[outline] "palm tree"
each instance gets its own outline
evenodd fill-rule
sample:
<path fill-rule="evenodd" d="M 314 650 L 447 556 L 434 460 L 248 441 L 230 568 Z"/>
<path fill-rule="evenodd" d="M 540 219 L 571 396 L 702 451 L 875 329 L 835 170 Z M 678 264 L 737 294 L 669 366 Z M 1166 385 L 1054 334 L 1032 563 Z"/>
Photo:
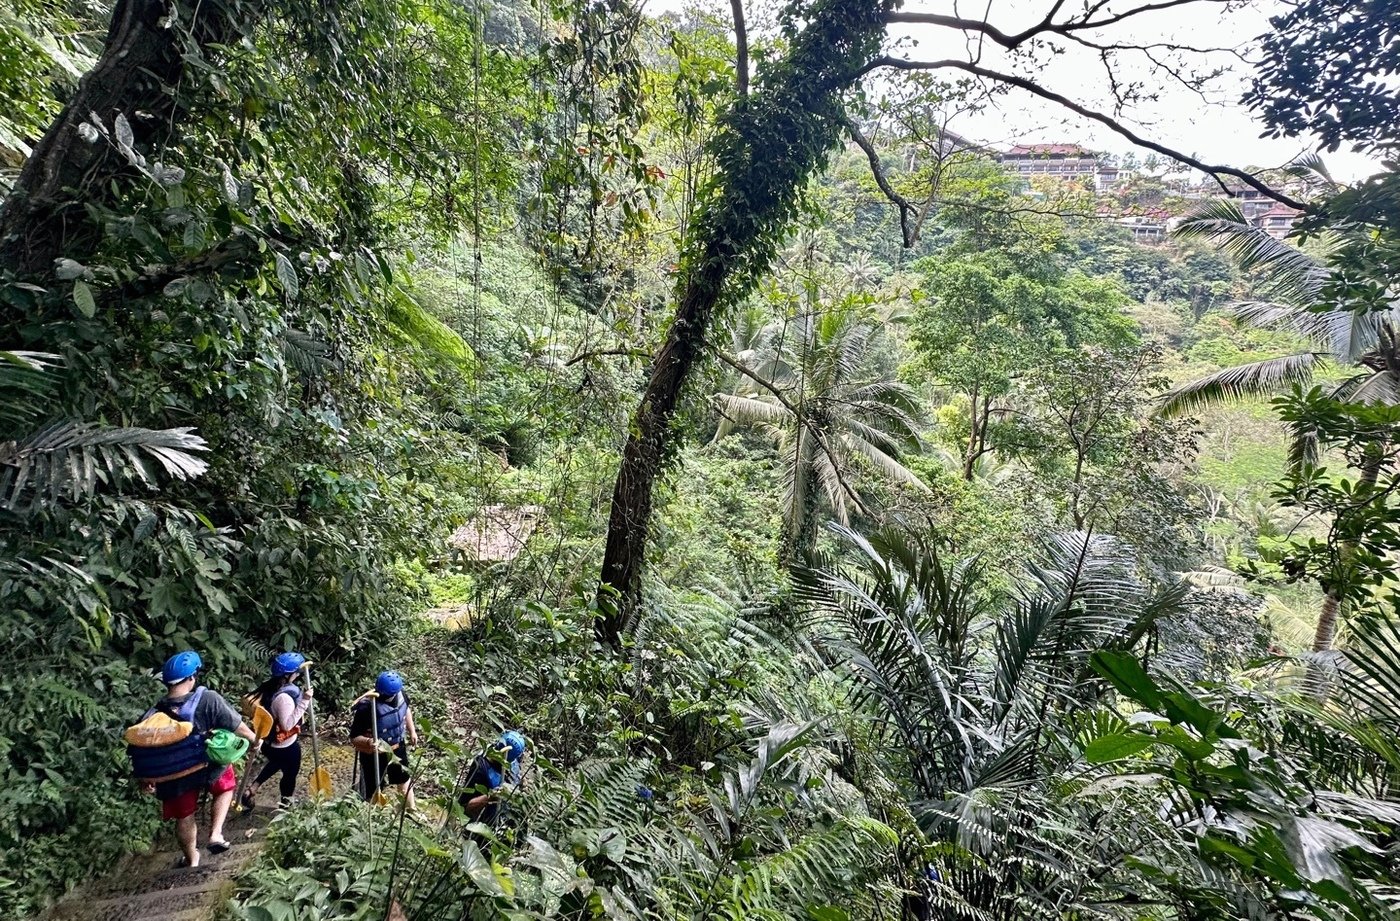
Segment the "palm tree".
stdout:
<path fill-rule="evenodd" d="M 1311 348 L 1296 353 L 1223 369 L 1178 387 L 1164 395 L 1160 413 L 1176 416 L 1200 407 L 1235 400 L 1277 394 L 1293 386 L 1310 384 L 1319 365 L 1328 360 L 1355 372 L 1340 382 L 1326 385 L 1328 397 L 1344 402 L 1400 405 L 1400 300 L 1393 301 L 1389 310 L 1361 313 L 1336 308 L 1316 309 L 1330 274 L 1324 259 L 1338 247 L 1336 238 L 1323 240 L 1323 258 L 1317 258 L 1249 224 L 1235 203 L 1223 200 L 1206 205 L 1177 229 L 1177 235 L 1211 240 L 1236 259 L 1242 269 L 1260 271 L 1267 299 L 1235 303 L 1230 309 L 1237 320 L 1261 328 L 1292 332 L 1307 341 Z M 1325 595 L 1314 638 L 1314 652 L 1332 649 L 1342 604 L 1339 590 L 1324 586 Z M 1290 463 L 1299 466 L 1316 462 L 1318 447 L 1313 432 L 1297 430 L 1290 445 Z M 1379 462 L 1363 462 L 1360 472 L 1362 489 L 1374 487 L 1382 468 Z"/>
<path fill-rule="evenodd" d="M 922 408 L 914 391 L 875 368 L 881 325 L 857 299 L 847 299 L 831 308 L 770 325 L 760 334 L 747 333 L 748 346 L 736 358 L 720 357 L 739 373 L 734 392 L 717 394 L 716 400 L 722 419 L 714 438 L 718 440 L 739 426 L 752 426 L 772 437 L 785 461 L 784 528 L 789 560 L 805 560 L 814 545 L 819 514 L 823 508 L 839 522 L 848 523 L 854 510 L 867 511 L 851 476 L 862 461 L 892 481 L 922 488 L 922 481 L 899 460 L 902 451 L 918 447 L 917 427 Z"/>
<path fill-rule="evenodd" d="M 1180 582 L 1156 590 L 1137 579 L 1133 551 L 1112 537 L 1072 533 L 1051 537 L 1036 560 L 1025 566 L 1012 592 L 992 592 L 978 559 L 947 559 L 934 539 L 889 529 L 868 537 L 838 526 L 834 529 L 845 545 L 839 558 L 800 572 L 797 597 L 811 612 L 810 630 L 828 663 L 852 681 L 857 712 L 868 720 L 891 776 L 897 777 L 937 865 L 925 895 L 943 909 L 933 917 L 1009 919 L 1081 917 L 1071 906 L 1095 900 L 1094 880 L 1105 882 L 1139 842 L 1087 836 L 1073 806 L 1053 792 L 1088 740 L 1114 731 L 1118 721 L 1099 709 L 1101 686 L 1091 680 L 1090 656 L 1100 650 L 1134 650 L 1160 617 L 1182 610 L 1188 587 Z"/>

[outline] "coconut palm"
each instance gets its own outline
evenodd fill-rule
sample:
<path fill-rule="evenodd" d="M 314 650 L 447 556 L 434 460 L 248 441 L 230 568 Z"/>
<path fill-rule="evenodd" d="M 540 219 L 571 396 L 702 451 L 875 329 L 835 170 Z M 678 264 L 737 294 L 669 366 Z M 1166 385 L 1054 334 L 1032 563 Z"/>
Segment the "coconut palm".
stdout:
<path fill-rule="evenodd" d="M 733 392 L 717 394 L 716 400 L 722 419 L 714 439 L 718 440 L 739 426 L 752 426 L 772 437 L 785 461 L 784 526 L 788 557 L 802 559 L 811 553 L 821 509 L 842 523 L 849 523 L 854 510 L 865 511 L 863 500 L 853 484 L 855 470 L 862 462 L 891 480 L 922 488 L 921 480 L 899 460 L 902 451 L 918 446 L 917 425 L 922 407 L 913 391 L 875 368 L 881 326 L 862 304 L 850 298 L 830 308 L 771 325 L 760 335 L 753 337 L 737 359 L 726 359 L 739 373 Z"/>
<path fill-rule="evenodd" d="M 1295 333 L 1313 347 L 1296 353 L 1224 369 L 1176 388 L 1164 396 L 1161 412 L 1176 416 L 1199 407 L 1232 400 L 1275 394 L 1296 384 L 1310 383 L 1321 362 L 1329 360 L 1358 372 L 1332 387 L 1332 395 L 1350 402 L 1400 403 L 1400 304 L 1379 313 L 1359 313 L 1338 309 L 1316 310 L 1329 273 L 1324 260 L 1337 247 L 1335 238 L 1322 240 L 1323 256 L 1316 257 L 1249 224 L 1234 201 L 1217 201 L 1204 206 L 1177 228 L 1176 235 L 1210 240 L 1236 259 L 1241 269 L 1260 271 L 1265 299 L 1234 303 L 1229 309 L 1237 320 L 1256 327 Z"/>
<path fill-rule="evenodd" d="M 1236 259 L 1242 269 L 1260 271 L 1266 299 L 1236 303 L 1230 309 L 1237 320 L 1257 327 L 1291 332 L 1306 340 L 1311 348 L 1297 353 L 1223 369 L 1181 386 L 1164 395 L 1160 412 L 1174 416 L 1211 404 L 1276 394 L 1296 385 L 1309 384 L 1320 365 L 1328 360 L 1355 372 L 1340 382 L 1326 384 L 1328 395 L 1338 401 L 1400 405 L 1400 299 L 1394 299 L 1389 309 L 1376 312 L 1354 312 L 1336 308 L 1316 309 L 1329 274 L 1325 259 L 1339 245 L 1336 237 L 1322 240 L 1322 258 L 1315 257 L 1249 224 L 1235 203 L 1221 200 L 1202 207 L 1176 230 L 1177 235 L 1211 240 Z M 1339 593 L 1328 588 L 1316 626 L 1314 651 L 1331 650 L 1342 605 Z M 1297 430 L 1290 445 L 1290 462 L 1297 465 L 1316 462 L 1317 442 L 1311 431 Z M 1360 473 L 1363 487 L 1374 486 L 1381 470 L 1378 463 L 1363 463 Z"/>

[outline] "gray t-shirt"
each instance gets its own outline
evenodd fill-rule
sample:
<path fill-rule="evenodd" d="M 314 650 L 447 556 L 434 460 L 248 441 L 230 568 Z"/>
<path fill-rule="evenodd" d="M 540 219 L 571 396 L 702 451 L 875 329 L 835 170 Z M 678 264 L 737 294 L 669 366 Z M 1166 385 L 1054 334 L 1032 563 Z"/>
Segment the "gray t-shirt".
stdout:
<path fill-rule="evenodd" d="M 207 688 L 195 709 L 192 720 L 195 733 L 206 733 L 216 729 L 236 730 L 243 722 L 241 716 L 217 693 Z M 161 800 L 170 799 L 188 790 L 204 788 L 226 770 L 226 766 L 210 764 L 207 768 L 182 778 L 157 784 L 156 789 L 157 798 Z M 190 696 L 186 694 L 175 697 L 167 697 L 161 702 L 168 711 L 176 711 Z"/>
<path fill-rule="evenodd" d="M 192 721 L 195 733 L 206 733 L 216 729 L 235 731 L 243 722 L 241 716 L 216 692 L 206 689 L 195 710 Z M 176 710 L 189 698 L 187 694 L 176 697 L 168 697 L 162 702 L 169 705 L 169 710 Z"/>

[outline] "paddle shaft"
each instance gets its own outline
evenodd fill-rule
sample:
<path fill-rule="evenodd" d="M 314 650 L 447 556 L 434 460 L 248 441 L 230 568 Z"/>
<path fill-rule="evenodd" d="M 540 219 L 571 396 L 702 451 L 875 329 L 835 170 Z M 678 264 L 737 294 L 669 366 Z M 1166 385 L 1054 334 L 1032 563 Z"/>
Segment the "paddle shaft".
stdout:
<path fill-rule="evenodd" d="M 250 751 L 245 769 L 234 802 L 237 809 L 242 809 L 243 797 L 248 785 L 250 779 L 253 775 L 256 764 L 257 756 L 261 751 L 261 745 L 255 749 Z"/>
<path fill-rule="evenodd" d="M 236 795 L 235 805 L 238 809 L 242 809 L 243 797 L 250 779 L 253 775 L 257 756 L 261 753 L 264 740 L 262 736 L 267 732 L 259 726 L 257 716 L 252 719 L 254 733 L 260 737 L 248 756 L 248 761 Z"/>
<path fill-rule="evenodd" d="M 319 773 L 321 769 L 320 764 L 313 687 L 309 664 L 303 670 L 308 698 L 308 714 L 310 726 L 311 744 L 313 759 L 313 776 Z"/>
<path fill-rule="evenodd" d="M 378 692 L 371 691 L 368 695 L 369 700 L 373 742 L 374 747 L 372 760 L 374 784 L 374 796 L 380 795 L 381 791 L 380 762 L 378 746 L 379 742 L 377 712 Z"/>

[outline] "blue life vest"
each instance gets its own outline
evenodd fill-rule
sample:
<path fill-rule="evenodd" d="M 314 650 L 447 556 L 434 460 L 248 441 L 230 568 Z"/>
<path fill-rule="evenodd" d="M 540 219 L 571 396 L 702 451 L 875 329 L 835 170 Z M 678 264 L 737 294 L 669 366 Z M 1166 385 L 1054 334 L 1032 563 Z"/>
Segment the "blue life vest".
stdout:
<path fill-rule="evenodd" d="M 396 747 L 403 742 L 406 734 L 409 706 L 406 695 L 401 691 L 398 696 L 399 700 L 398 705 L 391 705 L 377 699 L 375 701 L 378 737 L 392 746 Z"/>
<path fill-rule="evenodd" d="M 170 781 L 194 773 L 210 764 L 206 748 L 206 732 L 194 731 L 183 739 L 172 744 L 158 747 L 128 746 L 128 753 L 132 763 L 134 775 L 139 779 L 152 782 Z M 143 722 L 160 711 L 182 722 L 194 723 L 194 715 L 206 689 L 202 686 L 196 688 L 175 711 L 170 710 L 168 701 L 164 701 L 149 709 L 142 718 Z"/>

